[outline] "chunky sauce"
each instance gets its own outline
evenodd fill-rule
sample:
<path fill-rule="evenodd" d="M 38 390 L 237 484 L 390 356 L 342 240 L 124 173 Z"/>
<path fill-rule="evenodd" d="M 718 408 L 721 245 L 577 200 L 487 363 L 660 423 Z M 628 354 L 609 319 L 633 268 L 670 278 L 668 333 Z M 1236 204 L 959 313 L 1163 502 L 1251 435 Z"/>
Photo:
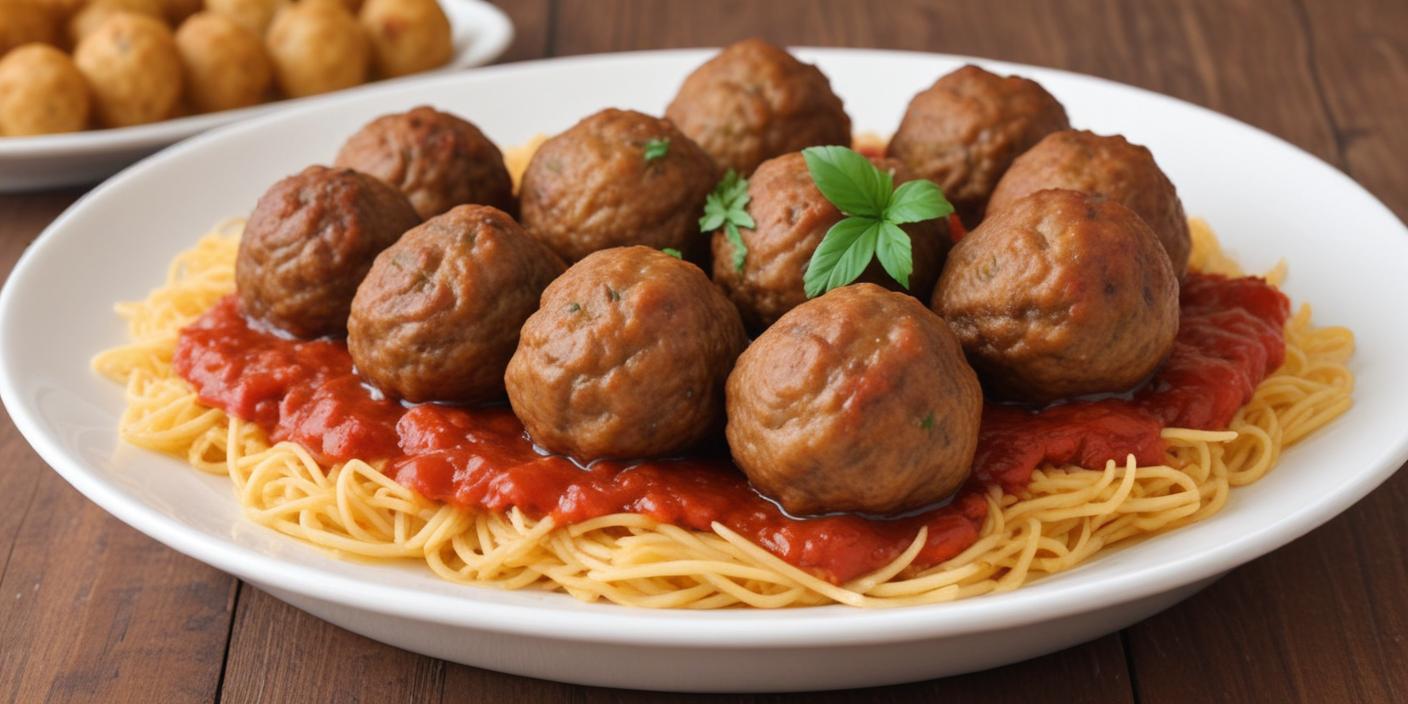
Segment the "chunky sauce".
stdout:
<path fill-rule="evenodd" d="M 921 524 L 930 531 L 915 565 L 932 565 L 956 555 L 975 541 L 987 510 L 982 493 L 991 482 L 1020 489 L 1041 462 L 1099 467 L 1132 452 L 1141 463 L 1156 463 L 1163 457 L 1162 426 L 1223 429 L 1260 382 L 1284 357 L 1283 326 L 1290 310 L 1287 298 L 1257 278 L 1234 279 L 1190 273 L 1182 288 L 1181 328 L 1171 357 L 1150 382 L 1130 397 L 1068 403 L 1036 411 L 992 404 L 985 409 L 973 479 L 950 503 L 895 520 L 842 515 L 794 519 L 754 492 L 723 451 L 710 455 L 630 463 L 601 461 L 584 468 L 567 459 L 538 453 L 507 408 L 469 409 L 430 404 L 408 407 L 382 398 L 359 381 L 343 342 L 288 340 L 248 326 L 231 295 L 182 332 L 174 361 L 177 372 L 194 385 L 202 401 L 262 427 L 272 439 L 296 441 L 327 461 L 388 458 L 386 471 L 398 482 L 432 499 L 479 510 L 504 511 L 515 506 L 532 517 L 550 516 L 563 525 L 617 512 L 635 512 L 682 527 L 705 531 L 718 521 L 789 562 L 832 581 L 842 583 L 887 564 L 909 545 Z"/>

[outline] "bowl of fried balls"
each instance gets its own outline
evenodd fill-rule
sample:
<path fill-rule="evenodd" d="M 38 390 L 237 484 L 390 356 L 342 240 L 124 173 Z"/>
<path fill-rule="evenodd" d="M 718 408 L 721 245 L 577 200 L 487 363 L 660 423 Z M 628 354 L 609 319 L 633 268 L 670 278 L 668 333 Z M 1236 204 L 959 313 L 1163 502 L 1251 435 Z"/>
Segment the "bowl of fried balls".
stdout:
<path fill-rule="evenodd" d="M 446 66 L 456 55 L 450 18 L 438 0 L 0 0 L 0 136 L 19 137 L 141 125 L 178 117 L 243 108 L 283 99 L 323 94 L 383 79 L 402 77 Z"/>

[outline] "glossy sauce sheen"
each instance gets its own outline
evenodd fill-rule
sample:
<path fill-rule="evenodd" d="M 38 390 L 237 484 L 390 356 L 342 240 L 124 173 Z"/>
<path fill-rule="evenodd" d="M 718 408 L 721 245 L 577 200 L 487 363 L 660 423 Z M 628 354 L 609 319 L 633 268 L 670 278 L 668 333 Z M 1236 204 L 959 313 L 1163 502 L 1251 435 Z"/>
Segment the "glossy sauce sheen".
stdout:
<path fill-rule="evenodd" d="M 797 520 L 754 492 L 728 458 L 705 456 L 631 463 L 602 461 L 583 468 L 563 457 L 539 455 L 508 408 L 470 409 L 428 404 L 408 408 L 378 396 L 360 382 L 342 341 L 292 341 L 250 327 L 231 295 L 182 332 L 174 361 L 177 372 L 193 384 L 203 402 L 263 428 L 272 439 L 296 441 L 327 461 L 387 458 L 386 472 L 398 482 L 432 499 L 474 509 L 503 512 L 514 506 L 533 517 L 552 516 L 559 526 L 617 512 L 634 512 L 689 529 L 709 530 L 714 521 L 723 524 L 789 562 L 839 584 L 887 565 L 910 544 L 921 524 L 930 530 L 914 566 L 923 567 L 952 558 L 975 541 L 986 514 L 985 487 L 996 482 L 1013 491 L 1025 485 L 1035 467 L 1044 462 L 1098 467 L 1132 453 L 1143 464 L 1163 461 L 1162 426 L 1223 429 L 1261 380 L 1281 363 L 1284 353 L 1283 327 L 1290 308 L 1285 297 L 1262 281 L 1190 274 L 1183 285 L 1181 327 L 1171 358 L 1145 387 L 1129 398 L 1069 403 L 1036 411 L 992 405 L 985 409 L 973 478 L 952 502 L 897 520 L 843 514 Z"/>

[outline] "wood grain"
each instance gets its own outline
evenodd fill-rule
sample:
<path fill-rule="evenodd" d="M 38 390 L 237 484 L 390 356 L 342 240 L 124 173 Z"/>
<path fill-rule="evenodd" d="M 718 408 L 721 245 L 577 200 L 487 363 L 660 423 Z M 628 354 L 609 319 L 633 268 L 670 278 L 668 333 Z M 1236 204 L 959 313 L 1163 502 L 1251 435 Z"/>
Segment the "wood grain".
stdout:
<path fill-rule="evenodd" d="M 377 644 L 298 612 L 263 593 L 164 548 L 122 525 L 71 490 L 34 455 L 5 416 L 0 420 L 0 604 L 0 701 L 603 701 L 898 702 L 946 700 L 1140 702 L 1225 701 L 1408 701 L 1408 485 L 1404 471 L 1350 511 L 1288 547 L 1240 569 L 1192 599 L 1129 630 L 1056 654 L 984 673 L 903 686 L 816 695 L 737 697 L 677 696 L 566 686 L 445 663 Z M 722 44 L 754 34 L 791 45 L 870 46 L 967 54 L 1091 73 L 1191 100 L 1268 130 L 1337 165 L 1372 190 L 1403 218 L 1408 210 L 1408 4 L 1398 0 L 1194 0 L 1176 3 L 1081 0 L 1073 1 L 891 0 L 883 5 L 842 0 L 696 1 L 688 0 L 496 0 L 516 22 L 516 38 L 504 60 L 610 51 Z M 69 192 L 0 197 L 0 272 L 7 272 L 28 242 L 78 194 Z"/>
<path fill-rule="evenodd" d="M 347 632 L 285 604 L 246 583 L 242 587 L 230 644 L 229 657 L 220 701 L 228 703 L 297 701 L 382 702 L 422 702 L 435 700 L 439 695 L 444 662 L 392 648 Z"/>

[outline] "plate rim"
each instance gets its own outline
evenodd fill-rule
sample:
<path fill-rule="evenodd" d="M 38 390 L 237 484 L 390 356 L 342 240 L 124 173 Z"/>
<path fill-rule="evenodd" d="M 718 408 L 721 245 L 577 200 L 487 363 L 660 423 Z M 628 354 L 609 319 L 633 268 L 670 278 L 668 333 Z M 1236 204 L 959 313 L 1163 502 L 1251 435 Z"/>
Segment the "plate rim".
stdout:
<path fill-rule="evenodd" d="M 1376 488 L 1408 460 L 1408 429 L 1402 433 L 1377 463 L 1322 498 L 1211 549 L 1127 573 L 1107 576 L 1096 583 L 1099 598 L 1091 598 L 1092 585 L 1063 585 L 1037 597 L 1023 598 L 1022 589 L 993 598 L 882 610 L 858 610 L 834 605 L 781 611 L 725 610 L 704 614 L 675 610 L 646 610 L 610 605 L 600 610 L 575 610 L 542 629 L 542 616 L 567 613 L 546 605 L 496 603 L 475 599 L 472 594 L 453 597 L 339 575 L 274 557 L 230 541 L 207 537 L 135 499 L 129 499 L 96 468 L 87 468 L 39 428 L 37 412 L 21 399 L 7 359 L 0 359 L 0 394 L 18 430 L 47 464 L 88 498 L 124 522 L 169 547 L 255 584 L 265 584 L 329 603 L 417 621 L 548 639 L 681 648 L 820 647 L 842 644 L 893 643 L 1009 629 L 1063 618 L 1152 596 L 1225 572 L 1274 550 L 1325 523 Z M 40 252 L 88 201 L 174 156 L 216 140 L 308 111 L 335 110 L 339 102 L 366 97 L 361 92 L 284 110 L 219 128 L 172 146 L 129 167 L 80 198 L 43 231 L 17 261 L 0 294 L 0 332 L 8 327 L 30 267 Z M 1399 232 L 1375 234 L 1399 248 L 1406 247 L 1408 228 L 1374 195 L 1331 164 L 1264 130 L 1187 101 L 1097 76 L 977 57 L 911 51 L 794 47 L 801 57 L 889 56 L 978 63 L 1011 71 L 1036 69 L 1180 104 L 1273 141 L 1302 155 L 1365 195 L 1371 204 L 1398 225 Z M 706 56 L 714 49 L 675 49 L 552 58 L 487 67 L 468 74 L 415 77 L 427 84 L 491 80 L 565 63 L 641 62 L 655 57 Z M 406 86 L 402 82 L 370 89 Z"/>

